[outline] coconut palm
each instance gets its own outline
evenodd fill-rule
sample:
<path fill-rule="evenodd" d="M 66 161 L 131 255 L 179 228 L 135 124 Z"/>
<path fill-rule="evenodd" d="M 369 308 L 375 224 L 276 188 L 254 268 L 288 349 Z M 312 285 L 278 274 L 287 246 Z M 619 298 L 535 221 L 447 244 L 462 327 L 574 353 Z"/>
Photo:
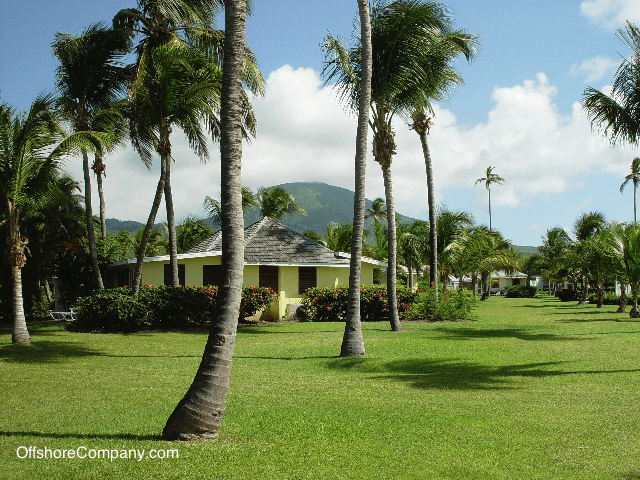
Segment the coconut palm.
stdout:
<path fill-rule="evenodd" d="M 194 216 L 187 216 L 176 229 L 176 240 L 178 253 L 183 253 L 210 236 L 214 233 L 210 226 L 205 223 L 205 221 Z"/>
<path fill-rule="evenodd" d="M 16 113 L 10 105 L 0 102 L 0 217 L 6 229 L 7 260 L 11 268 L 13 291 L 12 301 L 13 320 L 12 343 L 29 344 L 30 339 L 26 324 L 23 305 L 21 269 L 25 264 L 28 239 L 21 227 L 24 220 L 38 212 L 46 204 L 59 195 L 57 175 L 61 160 L 69 150 L 69 139 L 64 140 L 63 131 L 60 126 L 61 118 L 59 113 L 51 113 L 55 103 L 53 95 L 39 95 L 26 112 Z M 81 149 L 88 149 L 90 145 L 81 143 Z"/>
<path fill-rule="evenodd" d="M 202 161 L 209 158 L 201 125 L 205 122 L 213 138 L 218 139 L 220 132 L 220 123 L 217 116 L 220 106 L 220 86 L 222 57 L 223 33 L 213 29 L 212 18 L 223 2 L 219 0 L 138 0 L 138 9 L 122 9 L 114 18 L 114 26 L 138 37 L 134 72 L 129 83 L 129 96 L 131 105 L 132 141 L 145 163 L 150 163 L 152 146 L 161 156 L 161 174 L 149 219 L 154 221 L 158 206 L 164 193 L 166 206 L 169 238 L 169 251 L 173 286 L 179 286 L 178 274 L 176 236 L 171 183 L 171 145 L 169 136 L 173 126 L 179 126 L 187 136 L 190 144 Z M 186 63 L 191 64 L 183 73 L 181 82 L 190 86 L 190 98 L 182 105 L 174 104 L 182 113 L 167 112 L 166 98 L 162 92 L 167 93 L 164 87 L 139 102 L 140 92 L 153 91 L 157 85 L 157 71 L 183 70 Z M 256 66 L 257 61 L 253 53 L 244 45 L 245 56 L 242 83 L 256 95 L 264 92 L 264 81 Z M 243 90 L 243 133 L 247 139 L 255 133 L 255 115 Z M 133 293 L 137 293 L 140 284 L 145 238 L 143 238 L 134 275 Z M 155 65 L 159 58 L 155 51 L 159 49 L 173 52 L 173 57 L 162 55 L 164 65 Z M 153 103 L 156 112 L 149 116 L 147 109 Z M 146 231 L 150 232 L 153 222 L 147 221 Z M 172 92 L 173 101 L 180 96 Z M 171 62 L 179 64 L 172 67 Z"/>
<path fill-rule="evenodd" d="M 54 54 L 59 62 L 56 72 L 56 88 L 59 96 L 58 107 L 64 113 L 74 132 L 90 131 L 97 112 L 109 108 L 123 94 L 129 72 L 121 62 L 131 46 L 127 36 L 108 28 L 103 24 L 98 23 L 91 25 L 78 36 L 57 33 L 52 47 Z M 88 153 L 82 150 L 87 237 L 91 261 L 97 288 L 103 288 L 103 284 L 97 258 L 91 201 L 91 182 Z M 103 143 L 110 143 L 110 135 L 102 135 Z"/>
<path fill-rule="evenodd" d="M 581 102 L 583 110 L 591 120 L 592 126 L 597 125 L 613 145 L 627 143 L 633 145 L 638 145 L 640 138 L 640 78 L 637 73 L 640 69 L 640 29 L 628 21 L 626 27 L 617 31 L 617 36 L 631 51 L 631 56 L 622 56 L 623 60 L 615 73 L 611 83 L 612 89 L 610 95 L 588 86 L 583 93 L 583 98 Z"/>
<path fill-rule="evenodd" d="M 588 241 L 605 228 L 605 220 L 604 216 L 601 212 L 593 211 L 595 212 L 586 213 L 579 216 L 574 223 L 573 232 L 576 239 L 572 246 L 575 253 L 574 257 L 576 266 L 580 271 L 582 278 L 582 296 L 578 304 L 584 304 L 587 298 L 589 286 L 589 256 L 587 255 L 588 245 Z"/>
<path fill-rule="evenodd" d="M 640 157 L 636 157 L 632 160 L 631 169 L 631 173 L 625 177 L 625 181 L 621 184 L 620 189 L 621 194 L 627 184 L 632 183 L 633 187 L 634 214 L 634 223 L 637 223 L 636 210 L 636 192 L 637 188 L 640 183 Z"/>
<path fill-rule="evenodd" d="M 387 214 L 385 206 L 385 201 L 382 197 L 378 197 L 372 201 L 372 206 L 365 211 L 368 212 L 364 215 L 365 220 L 369 218 L 373 218 L 374 223 L 377 224 L 382 220 L 387 221 Z"/>
<path fill-rule="evenodd" d="M 269 188 L 259 188 L 257 195 L 257 203 L 262 217 L 268 217 L 276 219 L 281 219 L 295 214 L 300 213 L 306 216 L 307 212 L 297 204 L 294 196 L 281 187 Z"/>
<path fill-rule="evenodd" d="M 630 314 L 630 318 L 640 318 L 637 302 L 638 291 L 640 287 L 640 225 L 635 224 L 615 224 L 609 231 L 609 244 L 610 250 L 620 261 L 624 268 L 624 273 L 631 288 L 631 293 L 632 307 Z"/>
<path fill-rule="evenodd" d="M 546 236 L 542 237 L 542 246 L 538 247 L 539 252 L 543 255 L 544 259 L 542 271 L 549 278 L 549 293 L 551 293 L 551 283 L 557 283 L 561 278 L 560 272 L 565 269 L 566 255 L 570 248 L 572 243 L 570 237 L 562 227 L 555 227 L 546 231 Z"/>
<path fill-rule="evenodd" d="M 442 205 L 437 211 L 436 219 L 437 235 L 437 263 L 439 266 L 438 276 L 440 281 L 446 285 L 449 274 L 452 270 L 451 263 L 451 256 L 453 247 L 458 243 L 465 232 L 472 227 L 474 222 L 473 217 L 470 213 L 463 211 L 452 211 Z M 430 235 L 429 248 L 431 251 L 431 237 Z M 429 258 L 431 259 L 431 253 Z"/>
<path fill-rule="evenodd" d="M 434 37 L 434 44 L 441 42 L 438 37 L 449 28 L 449 18 L 445 8 L 437 3 L 412 0 L 400 0 L 393 2 L 377 0 L 370 11 L 372 47 L 371 118 L 370 123 L 373 133 L 373 157 L 381 166 L 385 188 L 385 198 L 388 218 L 395 218 L 391 171 L 391 164 L 396 147 L 391 122 L 395 115 L 409 119 L 419 99 L 423 99 L 433 92 L 433 81 L 436 76 L 432 68 L 442 58 L 439 51 L 424 49 L 429 37 Z M 362 69 L 360 32 L 354 31 L 355 45 L 348 50 L 340 38 L 326 37 L 323 46 L 325 57 L 325 65 L 323 72 L 326 84 L 335 79 L 340 98 L 354 110 L 358 104 L 360 93 L 359 83 Z M 388 265 L 387 282 L 389 319 L 393 331 L 402 330 L 398 317 L 395 285 L 396 251 L 397 247 L 395 222 L 388 222 Z"/>
<path fill-rule="evenodd" d="M 486 168 L 485 177 L 480 178 L 476 180 L 475 185 L 479 183 L 484 183 L 488 193 L 489 217 L 489 230 L 492 231 L 491 214 L 491 200 L 490 187 L 492 183 L 502 184 L 504 181 L 504 179 L 493 172 L 493 167 L 490 166 Z"/>
<path fill-rule="evenodd" d="M 220 200 L 206 196 L 203 205 L 204 209 L 212 223 L 216 225 L 221 225 L 222 209 Z M 249 187 L 242 187 L 241 191 L 242 197 L 242 202 L 243 218 L 251 210 L 259 207 L 260 205 L 257 198 Z"/>
<path fill-rule="evenodd" d="M 212 439 L 217 436 L 225 407 L 230 370 L 239 314 L 242 290 L 244 258 L 244 227 L 242 211 L 241 178 L 241 160 L 242 154 L 244 93 L 242 87 L 244 68 L 245 50 L 244 31 L 247 8 L 247 0 L 225 0 L 225 32 L 220 125 L 222 221 L 222 279 L 217 295 L 217 299 L 211 327 L 200 365 L 190 388 L 170 416 L 163 431 L 163 438 L 189 440 L 197 438 Z"/>

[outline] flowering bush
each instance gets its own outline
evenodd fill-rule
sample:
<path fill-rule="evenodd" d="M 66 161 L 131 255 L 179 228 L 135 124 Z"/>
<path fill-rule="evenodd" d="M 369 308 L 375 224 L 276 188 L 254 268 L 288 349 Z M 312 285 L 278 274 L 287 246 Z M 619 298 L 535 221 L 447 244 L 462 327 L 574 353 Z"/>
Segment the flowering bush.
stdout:
<path fill-rule="evenodd" d="M 98 290 L 86 297 L 79 299 L 75 307 L 79 313 L 73 327 L 99 329 L 106 331 L 132 331 L 153 328 L 172 328 L 183 329 L 195 327 L 205 327 L 210 324 L 215 305 L 217 290 L 215 286 L 198 287 L 194 286 L 179 287 L 143 285 L 140 289 L 138 296 L 134 298 L 128 288 L 119 288 Z M 271 288 L 243 287 L 242 299 L 240 309 L 240 320 L 252 316 L 277 299 L 277 295 Z"/>
<path fill-rule="evenodd" d="M 307 321 L 341 321 L 346 320 L 348 296 L 348 286 L 341 285 L 334 287 L 317 287 L 309 289 L 305 292 L 302 302 L 304 306 Z M 388 321 L 388 316 L 386 286 L 380 285 L 363 286 L 360 291 L 361 319 L 365 321 Z M 401 315 L 410 308 L 416 294 L 408 289 L 399 287 L 396 292 L 398 311 Z"/>
<path fill-rule="evenodd" d="M 439 320 L 448 320 L 467 319 L 471 318 L 473 310 L 478 306 L 478 300 L 473 295 L 471 291 L 465 289 L 459 290 L 439 291 L 437 307 L 435 301 L 434 288 L 427 288 L 420 292 L 412 306 L 412 310 L 408 313 L 407 317 L 424 317 Z"/>

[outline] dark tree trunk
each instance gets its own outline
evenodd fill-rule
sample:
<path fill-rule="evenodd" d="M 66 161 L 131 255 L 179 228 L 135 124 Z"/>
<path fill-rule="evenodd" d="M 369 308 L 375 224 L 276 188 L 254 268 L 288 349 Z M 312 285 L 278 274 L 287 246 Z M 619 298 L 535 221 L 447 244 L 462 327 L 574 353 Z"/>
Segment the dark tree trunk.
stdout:
<path fill-rule="evenodd" d="M 397 247 L 395 216 L 393 197 L 392 182 L 390 167 L 382 166 L 385 190 L 387 214 L 388 234 L 387 284 L 387 309 L 392 331 L 402 331 L 403 329 L 400 323 L 397 304 L 396 289 Z"/>
<path fill-rule="evenodd" d="M 244 252 L 244 224 L 242 208 L 241 181 L 243 91 L 241 82 L 244 62 L 246 0 L 226 0 L 225 5 L 225 25 L 224 58 L 221 99 L 221 193 L 222 215 L 222 280 L 218 291 L 214 317 L 200 365 L 192 384 L 169 418 L 163 432 L 163 438 L 170 440 L 213 439 L 217 436 L 224 412 L 241 299 L 243 276 Z"/>
<path fill-rule="evenodd" d="M 340 356 L 365 356 L 365 350 L 361 327 L 360 298 L 360 277 L 362 245 L 365 211 L 365 174 L 367 147 L 368 119 L 370 105 L 371 89 L 371 32 L 368 0 L 358 0 L 361 28 L 361 58 L 362 72 L 358 123 L 357 132 L 355 162 L 355 185 L 353 231 L 352 235 L 347 316 Z"/>
<path fill-rule="evenodd" d="M 178 273 L 177 252 L 176 231 L 171 187 L 170 180 L 171 158 L 169 158 L 166 164 L 166 168 L 164 189 L 166 209 L 168 230 L 170 265 L 172 286 L 176 288 L 180 286 Z"/>
<path fill-rule="evenodd" d="M 589 283 L 588 274 L 584 272 L 583 271 L 582 284 L 582 293 L 581 298 L 578 304 L 581 305 L 585 304 L 587 299 L 589 287 Z"/>
<path fill-rule="evenodd" d="M 161 172 L 150 214 L 148 218 L 138 250 L 137 256 L 137 260 L 134 272 L 132 291 L 133 296 L 138 294 L 141 282 L 143 265 L 146 250 L 156 216 L 160 206 L 164 190 L 165 181 L 166 165 L 170 160 L 170 148 L 169 151 L 163 150 L 161 156 Z"/>
<path fill-rule="evenodd" d="M 627 305 L 628 300 L 626 294 L 626 284 L 621 284 L 621 288 L 620 301 L 619 306 L 616 312 L 617 313 L 623 313 Z"/>
<path fill-rule="evenodd" d="M 83 160 L 84 185 L 85 207 L 85 213 L 87 236 L 91 263 L 94 275 L 95 282 L 97 289 L 104 289 L 100 271 L 97 255 L 95 233 L 93 223 L 93 219 L 91 201 L 91 188 L 89 162 L 87 153 L 84 149 L 82 152 Z"/>
<path fill-rule="evenodd" d="M 601 308 L 603 304 L 604 298 L 604 289 L 601 283 L 599 281 L 597 284 L 597 308 Z"/>
<path fill-rule="evenodd" d="M 429 241 L 430 245 L 430 283 L 435 286 L 434 295 L 436 306 L 438 299 L 438 265 L 437 258 L 438 254 L 437 249 L 437 225 L 435 200 L 432 169 L 432 164 L 427 139 L 427 131 L 423 130 L 419 132 L 425 164 L 427 180 L 430 235 Z"/>
<path fill-rule="evenodd" d="M 105 167 L 100 154 L 96 154 L 92 168 L 96 176 L 97 185 L 99 197 L 100 218 L 101 230 L 101 237 L 103 240 L 106 239 L 107 234 L 106 223 L 106 211 L 104 194 L 103 187 L 103 178 Z"/>

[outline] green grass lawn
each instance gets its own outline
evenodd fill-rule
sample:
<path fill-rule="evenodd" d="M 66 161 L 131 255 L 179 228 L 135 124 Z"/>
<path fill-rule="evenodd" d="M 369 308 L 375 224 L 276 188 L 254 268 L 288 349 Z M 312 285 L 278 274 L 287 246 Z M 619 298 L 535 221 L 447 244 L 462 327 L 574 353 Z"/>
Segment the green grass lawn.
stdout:
<path fill-rule="evenodd" d="M 204 333 L 81 334 L 65 332 L 61 323 L 30 324 L 33 345 L 25 347 L 10 345 L 10 328 L 0 328 L 0 479 L 212 478 L 231 479 L 640 479 L 640 323 L 610 307 L 576 306 L 545 296 L 534 299 L 492 298 L 479 307 L 475 322 L 418 324 L 404 323 L 405 333 L 390 333 L 388 324 L 363 324 L 367 358 L 339 358 L 343 323 L 293 324 L 239 329 L 226 411 L 218 440 L 211 442 L 176 443 L 158 440 L 165 421 L 192 381 L 207 337 Z M 18 459 L 16 452 L 20 446 L 55 449 L 178 449 L 178 459 Z"/>

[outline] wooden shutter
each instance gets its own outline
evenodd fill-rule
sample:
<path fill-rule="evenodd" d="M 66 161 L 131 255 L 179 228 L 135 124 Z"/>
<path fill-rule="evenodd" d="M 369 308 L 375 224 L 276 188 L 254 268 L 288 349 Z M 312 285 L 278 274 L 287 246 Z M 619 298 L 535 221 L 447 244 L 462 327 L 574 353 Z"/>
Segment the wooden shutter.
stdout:
<path fill-rule="evenodd" d="M 222 269 L 222 265 L 203 265 L 203 286 L 209 285 L 214 286 L 219 286 L 221 281 Z"/>
<path fill-rule="evenodd" d="M 272 289 L 276 292 L 279 292 L 278 283 L 278 266 L 259 266 L 259 287 L 268 287 Z"/>
<path fill-rule="evenodd" d="M 298 273 L 299 295 L 303 295 L 308 288 L 313 288 L 317 286 L 317 280 L 316 267 L 298 267 Z"/>
<path fill-rule="evenodd" d="M 170 264 L 164 264 L 164 285 L 172 285 L 172 275 L 171 268 Z M 178 264 L 178 271 L 179 283 L 181 286 L 185 286 L 185 264 Z"/>

